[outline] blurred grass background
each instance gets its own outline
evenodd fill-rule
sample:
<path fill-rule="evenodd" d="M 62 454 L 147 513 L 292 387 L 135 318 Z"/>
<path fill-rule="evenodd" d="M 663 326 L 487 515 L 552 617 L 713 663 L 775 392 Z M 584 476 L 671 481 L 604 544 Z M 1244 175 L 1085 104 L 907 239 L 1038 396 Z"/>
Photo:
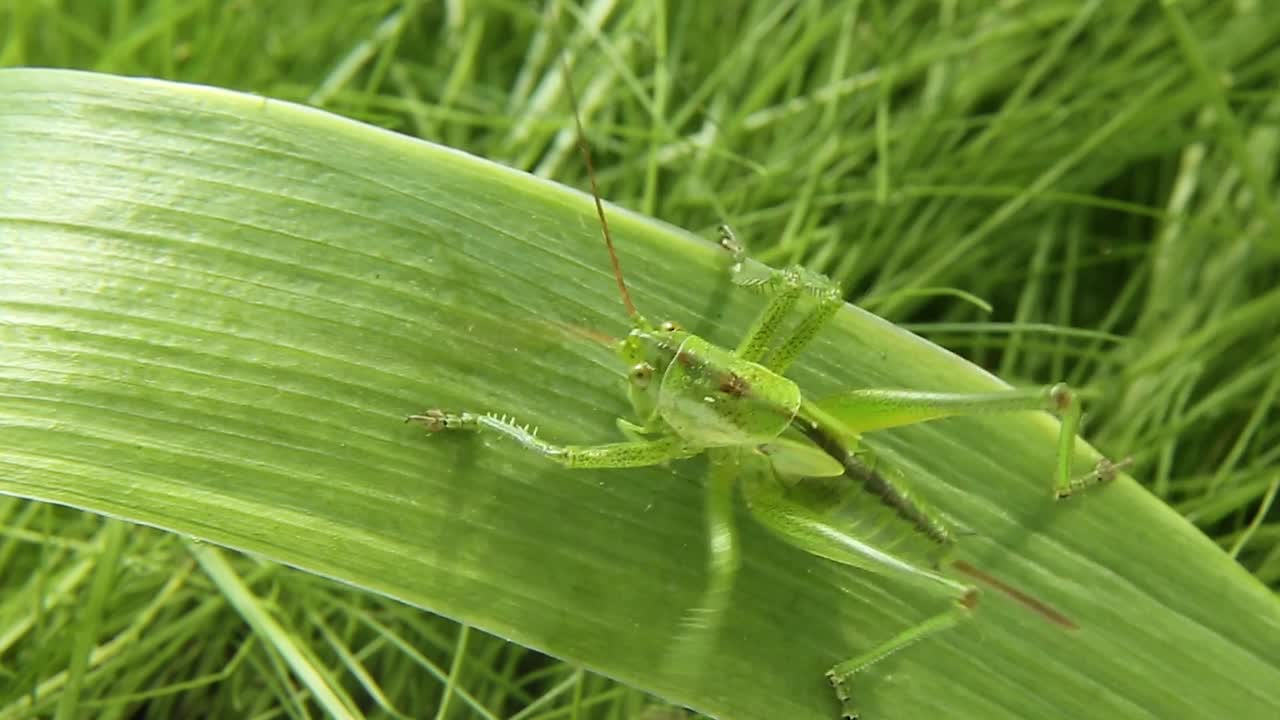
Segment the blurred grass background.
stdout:
<path fill-rule="evenodd" d="M 568 110 L 545 99 L 561 52 L 572 61 L 604 195 L 610 200 L 704 234 L 722 220 L 732 223 L 755 255 L 772 264 L 802 261 L 841 282 L 849 299 L 1017 383 L 1067 382 L 1094 389 L 1086 436 L 1110 457 L 1134 457 L 1133 475 L 1196 524 L 1271 588 L 1280 588 L 1280 515 L 1272 505 L 1280 479 L 1280 261 L 1276 164 L 1280 133 L 1280 7 L 1266 2 L 775 2 L 733 3 L 315 2 L 0 1 L 0 65 L 68 67 L 209 84 L 310 104 L 584 187 Z M 123 627 L 158 594 L 181 593 L 195 610 L 160 622 L 147 638 L 189 637 L 190 655 L 100 674 L 112 682 L 76 689 L 100 717 L 183 717 L 196 707 L 209 717 L 303 717 L 305 705 L 181 541 L 160 532 L 112 529 L 97 516 L 5 498 L 0 501 L 0 594 L 30 582 L 55 601 L 95 597 L 90 545 L 117 553 L 136 572 L 103 625 Z M 254 559 L 235 560 L 315 656 L 335 667 L 356 656 L 376 677 L 352 672 L 342 683 L 370 697 L 370 716 L 396 717 L 395 707 L 437 707 L 439 717 L 489 716 L 652 718 L 669 711 L 637 692 L 400 604 Z M 46 638 L 13 631 L 27 621 L 58 627 L 52 618 L 7 618 L 14 645 L 0 636 L 0 684 L 57 692 L 67 677 L 66 654 Z M 459 695 L 445 690 L 463 663 L 484 670 Z M 437 639 L 431 648 L 407 648 L 396 639 L 406 634 Z M 559 15 L 564 37 L 547 32 Z"/>

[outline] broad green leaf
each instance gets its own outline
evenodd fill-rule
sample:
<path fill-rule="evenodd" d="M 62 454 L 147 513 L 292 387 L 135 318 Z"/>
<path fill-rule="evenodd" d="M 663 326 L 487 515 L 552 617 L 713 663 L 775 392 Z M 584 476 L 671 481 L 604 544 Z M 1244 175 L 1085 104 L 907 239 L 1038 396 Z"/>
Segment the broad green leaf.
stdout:
<path fill-rule="evenodd" d="M 249 551 L 400 599 L 571 660 L 723 718 L 832 719 L 838 710 L 822 672 L 927 616 L 943 601 L 806 555 L 770 537 L 740 513 L 746 554 L 723 635 L 702 678 L 662 679 L 654 671 L 705 580 L 699 460 L 636 471 L 566 471 L 499 441 L 465 436 L 427 437 L 402 417 L 433 406 L 505 412 L 559 441 L 617 440 L 614 418 L 627 412 L 618 369 L 593 337 L 627 329 L 588 198 L 579 193 L 467 155 L 285 103 L 206 88 L 61 71 L 6 70 L 0 81 L 0 492 L 78 507 Z M 893 656 L 866 673 L 859 685 L 865 718 L 1261 718 L 1273 715 L 1280 681 L 1280 609 L 1272 594 L 1130 478 L 1062 504 L 1048 497 L 1056 423 L 1046 415 L 954 419 L 874 435 L 871 441 L 902 459 L 916 490 L 967 531 L 961 557 L 1054 606 L 1080 627 L 1066 631 L 989 592 L 972 622 Z M 762 301 L 728 285 L 720 250 L 677 229 L 615 209 L 611 216 L 624 267 L 645 313 L 674 319 L 722 344 L 734 342 Z M 897 328 L 849 306 L 790 374 L 814 396 L 874 386 L 960 391 L 1000 388 L 990 375 Z"/>

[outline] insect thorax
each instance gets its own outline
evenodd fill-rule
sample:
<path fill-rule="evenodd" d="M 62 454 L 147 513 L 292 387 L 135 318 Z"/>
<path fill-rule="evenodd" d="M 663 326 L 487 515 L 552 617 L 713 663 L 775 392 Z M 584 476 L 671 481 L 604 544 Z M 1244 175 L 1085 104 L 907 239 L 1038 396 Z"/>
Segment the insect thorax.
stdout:
<path fill-rule="evenodd" d="M 692 444 L 708 447 L 759 444 L 773 440 L 786 429 L 799 410 L 802 396 L 797 385 L 761 365 L 744 360 L 694 335 L 685 335 L 662 369 L 656 404 L 657 413 L 673 430 Z"/>

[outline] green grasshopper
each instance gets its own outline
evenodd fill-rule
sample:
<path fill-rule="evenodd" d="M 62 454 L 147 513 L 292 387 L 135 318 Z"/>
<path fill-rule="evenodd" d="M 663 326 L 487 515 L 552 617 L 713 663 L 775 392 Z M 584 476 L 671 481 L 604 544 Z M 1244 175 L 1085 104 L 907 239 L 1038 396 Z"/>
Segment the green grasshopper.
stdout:
<path fill-rule="evenodd" d="M 740 485 L 749 512 L 784 541 L 811 554 L 941 592 L 952 599 L 949 608 L 827 671 L 846 718 L 857 718 L 850 685 L 857 672 L 915 642 L 967 619 L 978 603 L 978 588 L 941 573 L 942 561 L 956 537 L 940 516 L 911 494 L 900 472 L 880 462 L 858 441 L 862 433 L 953 416 L 1047 410 L 1062 418 L 1052 488 L 1057 499 L 1113 478 L 1117 465 L 1102 459 L 1092 471 L 1075 478 L 1070 462 L 1081 417 L 1080 402 L 1066 384 L 974 394 L 860 388 L 816 403 L 783 374 L 843 304 L 841 292 L 828 278 L 799 266 L 778 270 L 749 259 L 729 229 L 721 225 L 719 243 L 731 256 L 731 280 L 770 299 L 736 349 L 721 348 L 669 321 L 655 324 L 638 312 L 624 279 L 597 184 L 567 68 L 565 80 L 603 238 L 619 293 L 633 329 L 615 348 L 627 370 L 626 387 L 636 420 L 617 419 L 626 441 L 596 445 L 551 444 L 505 415 L 433 409 L 410 417 L 431 432 L 472 431 L 495 433 L 568 468 L 625 468 L 653 466 L 705 454 L 710 466 L 705 499 L 709 541 L 709 579 L 701 604 L 690 613 L 703 635 L 713 632 L 728 603 L 741 555 L 734 523 L 734 485 Z M 951 567 L 1002 590 L 1057 624 L 1073 627 L 1068 618 L 962 562 Z M 806 295 L 812 306 L 784 333 L 788 320 Z"/>

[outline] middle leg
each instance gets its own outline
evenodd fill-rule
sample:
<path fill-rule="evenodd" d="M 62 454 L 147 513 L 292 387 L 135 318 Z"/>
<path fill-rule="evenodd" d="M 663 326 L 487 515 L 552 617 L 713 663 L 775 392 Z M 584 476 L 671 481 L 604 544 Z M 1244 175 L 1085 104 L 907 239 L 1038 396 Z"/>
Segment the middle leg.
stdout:
<path fill-rule="evenodd" d="M 717 638 L 727 612 L 735 578 L 741 563 L 741 551 L 733 514 L 735 485 L 741 470 L 741 456 L 739 448 L 715 448 L 707 451 L 709 466 L 704 510 L 708 536 L 707 583 L 698 605 L 686 611 L 678 634 L 665 664 L 665 670 L 678 675 L 697 675 L 706 671 L 706 660 Z"/>
<path fill-rule="evenodd" d="M 687 458 L 699 453 L 702 449 L 690 446 L 677 436 L 671 435 L 652 440 L 641 440 L 595 445 L 559 445 L 547 442 L 537 437 L 536 430 L 503 416 L 466 412 L 450 412 L 434 409 L 421 414 L 409 416 L 406 420 L 420 423 L 431 433 L 450 431 L 488 432 L 509 438 L 528 450 L 571 468 L 624 468 L 653 466 L 672 460 Z"/>

